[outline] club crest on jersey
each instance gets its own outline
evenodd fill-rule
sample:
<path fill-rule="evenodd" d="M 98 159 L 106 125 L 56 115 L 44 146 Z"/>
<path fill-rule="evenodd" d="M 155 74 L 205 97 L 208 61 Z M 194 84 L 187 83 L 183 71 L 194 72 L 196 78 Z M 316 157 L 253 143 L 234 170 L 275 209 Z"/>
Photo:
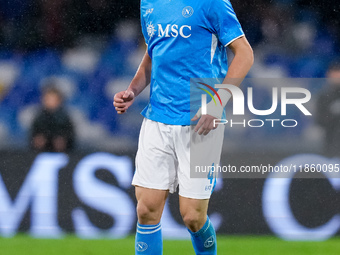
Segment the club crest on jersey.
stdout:
<path fill-rule="evenodd" d="M 147 24 L 147 32 L 149 37 L 152 38 L 155 34 L 156 30 L 154 24 L 153 26 L 152 22 L 151 22 Z"/>
<path fill-rule="evenodd" d="M 182 11 L 182 13 L 183 17 L 188 18 L 192 16 L 194 12 L 194 9 L 190 6 L 185 7 Z"/>

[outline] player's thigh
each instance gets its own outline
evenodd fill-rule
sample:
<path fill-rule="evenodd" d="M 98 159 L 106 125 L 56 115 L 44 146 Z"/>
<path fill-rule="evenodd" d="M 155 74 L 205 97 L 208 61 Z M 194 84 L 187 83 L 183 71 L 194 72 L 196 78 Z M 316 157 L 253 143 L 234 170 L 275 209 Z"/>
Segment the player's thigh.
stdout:
<path fill-rule="evenodd" d="M 194 199 L 181 196 L 179 196 L 179 200 L 180 210 L 182 215 L 185 215 L 189 213 L 196 213 L 202 215 L 206 215 L 207 213 L 209 201 L 209 199 Z"/>
<path fill-rule="evenodd" d="M 168 196 L 169 192 L 168 190 L 162 190 L 152 189 L 136 186 L 135 189 L 135 193 L 137 201 L 138 202 L 142 202 L 148 205 L 153 208 L 158 207 L 165 204 L 165 202 Z"/>
<path fill-rule="evenodd" d="M 136 186 L 135 189 L 135 193 L 137 201 L 137 211 L 138 217 L 143 218 L 152 218 L 156 220 L 157 221 L 159 221 L 163 211 L 166 200 L 168 196 L 169 192 L 168 190 L 162 190 L 152 189 Z"/>
<path fill-rule="evenodd" d="M 197 231 L 202 228 L 207 219 L 207 213 L 209 201 L 209 199 L 194 199 L 180 196 L 179 198 L 179 202 L 181 215 L 186 226 L 193 231 Z"/>

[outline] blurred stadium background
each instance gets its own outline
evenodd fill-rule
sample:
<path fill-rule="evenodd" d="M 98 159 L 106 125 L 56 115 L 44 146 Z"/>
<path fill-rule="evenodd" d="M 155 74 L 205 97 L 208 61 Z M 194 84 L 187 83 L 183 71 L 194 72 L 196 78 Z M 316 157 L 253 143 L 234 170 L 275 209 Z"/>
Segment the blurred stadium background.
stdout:
<path fill-rule="evenodd" d="M 25 248 L 32 242 L 21 236 L 10 239 L 1 238 L 23 233 L 36 237 L 62 238 L 68 233 L 83 238 L 125 238 L 135 233 L 135 218 L 133 190 L 130 186 L 134 166 L 133 159 L 137 146 L 138 132 L 142 118 L 139 113 L 148 101 L 148 91 L 142 94 L 128 114 L 119 117 L 112 106 L 113 95 L 128 86 L 146 49 L 139 26 L 139 0 L 61 0 L 57 1 L 33 0 L 0 0 L 0 247 L 6 247 L 5 254 L 27 254 Z M 271 83 L 286 78 L 309 78 L 306 87 L 313 93 L 309 107 L 314 117 L 307 117 L 295 112 L 291 115 L 300 123 L 297 128 L 289 129 L 278 126 L 274 128 L 238 128 L 227 129 L 223 163 L 237 165 L 276 164 L 285 159 L 295 162 L 308 162 L 309 155 L 323 155 L 325 131 L 315 122 L 316 98 L 326 84 L 325 77 L 329 64 L 340 57 L 340 10 L 338 2 L 309 0 L 275 0 L 237 1 L 231 1 L 255 53 L 255 63 L 248 78 L 253 80 L 270 79 L 262 85 L 254 88 L 256 107 L 266 109 L 271 99 Z M 243 239 L 221 239 L 221 243 L 236 243 L 236 247 L 228 249 L 228 245 L 221 244 L 222 254 L 235 254 L 244 243 L 256 243 L 236 254 L 267 254 L 276 248 L 266 243 L 273 239 L 281 247 L 289 247 L 286 253 L 295 254 L 337 254 L 340 249 L 339 239 L 319 244 L 304 242 L 299 249 L 297 243 L 280 242 L 275 236 L 285 240 L 308 241 L 321 241 L 340 235 L 340 214 L 339 179 L 291 179 L 287 181 L 273 182 L 265 178 L 254 179 L 221 179 L 211 202 L 210 214 L 220 235 L 244 235 Z M 66 97 L 66 104 L 76 128 L 76 149 L 67 156 L 58 154 L 37 154 L 29 150 L 30 125 L 38 108 L 41 88 L 51 81 L 55 82 Z M 176 196 L 171 196 L 165 211 L 163 227 L 167 238 L 189 238 L 179 217 Z M 326 156 L 318 158 L 320 162 L 332 163 L 340 161 Z M 119 246 L 122 242 L 108 243 L 102 245 L 109 250 Z M 106 254 L 104 250 L 97 253 L 90 248 L 80 254 Z M 56 243 L 50 246 L 43 241 L 36 246 L 48 250 Z M 71 243 L 81 246 L 86 245 L 70 236 Z M 131 248 L 128 253 L 120 252 L 118 248 L 113 254 L 133 254 Z M 131 237 L 124 241 L 133 246 Z M 266 251 L 259 248 L 266 246 L 271 248 Z M 185 252 L 177 254 L 192 254 L 191 250 Z M 14 250 L 21 245 L 23 250 Z M 70 247 L 64 243 L 59 247 Z M 263 253 L 256 253 L 256 248 Z"/>

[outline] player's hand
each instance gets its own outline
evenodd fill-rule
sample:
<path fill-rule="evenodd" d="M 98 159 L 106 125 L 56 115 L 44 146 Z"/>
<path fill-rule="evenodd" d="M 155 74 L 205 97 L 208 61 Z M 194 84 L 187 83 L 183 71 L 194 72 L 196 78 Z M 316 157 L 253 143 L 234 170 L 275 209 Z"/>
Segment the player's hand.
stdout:
<path fill-rule="evenodd" d="M 191 121 L 195 121 L 199 119 L 199 120 L 194 130 L 196 133 L 197 131 L 199 135 L 206 135 L 212 130 L 217 128 L 217 125 L 215 125 L 215 121 L 213 120 L 217 119 L 217 118 L 208 114 L 206 115 L 201 116 L 201 109 L 199 109 L 199 110 L 196 114 L 191 120 Z"/>
<path fill-rule="evenodd" d="M 116 94 L 115 94 L 113 102 L 113 104 L 118 114 L 122 114 L 126 112 L 129 107 L 133 104 L 135 96 L 133 92 L 134 91 L 128 90 L 124 91 L 122 91 Z"/>

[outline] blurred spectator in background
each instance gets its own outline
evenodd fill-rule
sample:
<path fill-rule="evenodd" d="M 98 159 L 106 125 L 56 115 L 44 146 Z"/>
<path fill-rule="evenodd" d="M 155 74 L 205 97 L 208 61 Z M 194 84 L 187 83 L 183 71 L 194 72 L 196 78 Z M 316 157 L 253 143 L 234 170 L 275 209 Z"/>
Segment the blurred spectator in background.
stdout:
<path fill-rule="evenodd" d="M 318 124 L 324 128 L 326 134 L 325 145 L 325 153 L 329 156 L 336 156 L 340 157 L 340 60 L 331 63 L 327 73 L 328 82 L 328 86 L 321 93 L 318 100 L 317 107 L 317 120 Z"/>
<path fill-rule="evenodd" d="M 63 95 L 54 85 L 49 85 L 43 88 L 41 100 L 42 102 L 42 108 L 34 120 L 31 130 L 31 145 L 33 149 L 37 151 L 58 152 L 66 152 L 71 150 L 74 146 L 75 135 L 74 132 L 74 127 L 68 114 L 63 107 Z"/>
<path fill-rule="evenodd" d="M 0 0 L 0 48 L 10 49 L 14 49 L 22 51 L 30 51 L 50 47 L 58 49 L 63 49 L 77 45 L 79 39 L 88 35 L 110 35 L 114 30 L 115 26 L 119 20 L 126 18 L 138 19 L 139 15 L 139 1 L 131 0 L 120 1 L 102 0 L 60 0 L 56 1 L 40 0 Z"/>

